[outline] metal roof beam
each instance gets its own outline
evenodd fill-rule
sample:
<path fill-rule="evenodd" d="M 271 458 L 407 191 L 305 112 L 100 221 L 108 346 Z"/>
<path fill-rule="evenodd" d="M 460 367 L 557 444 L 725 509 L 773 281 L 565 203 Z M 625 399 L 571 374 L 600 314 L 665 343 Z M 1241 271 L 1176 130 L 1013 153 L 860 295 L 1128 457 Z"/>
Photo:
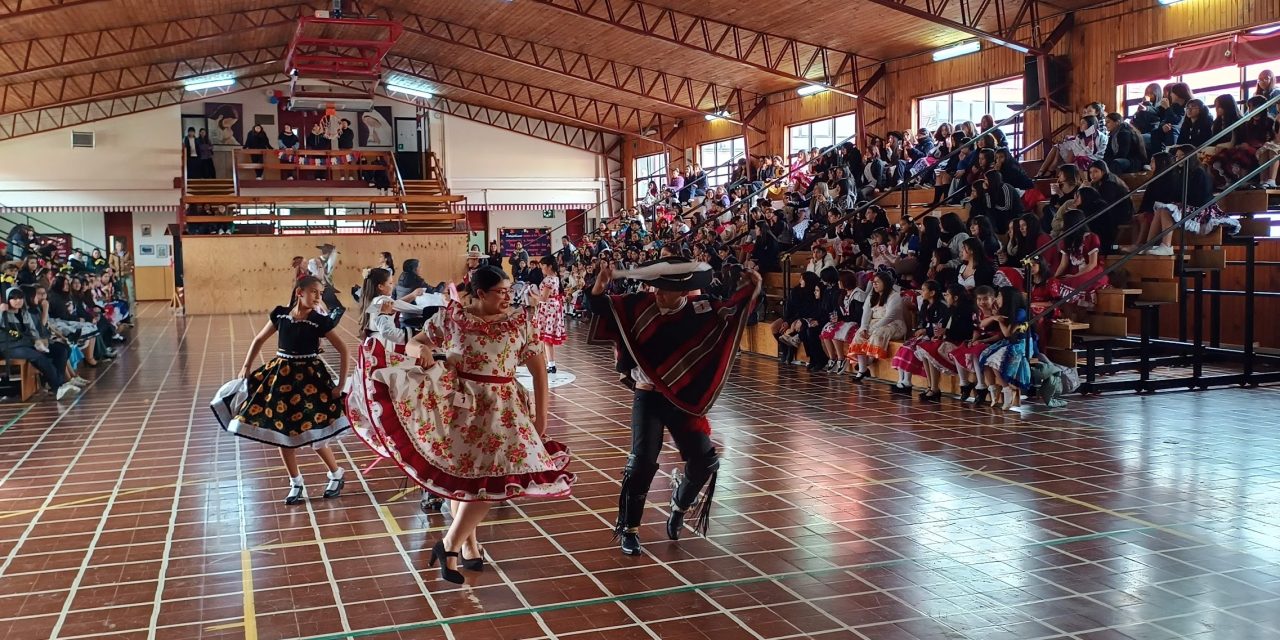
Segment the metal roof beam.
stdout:
<path fill-rule="evenodd" d="M 650 129 L 660 130 L 669 120 L 660 114 L 622 105 L 447 67 L 392 54 L 384 60 L 384 66 L 389 71 L 437 86 L 449 87 L 486 96 L 588 127 L 623 135 L 658 141 L 644 132 Z"/>
<path fill-rule="evenodd" d="M 1037 15 L 1036 8 L 1037 0 L 956 0 L 960 10 L 960 21 L 942 16 L 949 2 L 926 1 L 925 7 L 921 8 L 910 5 L 907 0 L 867 0 L 875 4 L 1012 49 L 1021 53 L 1034 55 L 1042 52 L 1040 47 L 1017 40 L 1015 36 L 1016 30 L 1033 22 L 1032 16 Z M 981 25 L 988 17 L 988 11 L 993 9 L 997 28 L 994 32 L 983 29 Z"/>
<path fill-rule="evenodd" d="M 853 91 L 839 87 L 847 84 L 861 58 L 856 54 L 683 12 L 637 0 L 532 0 L 538 3 L 613 26 L 634 33 L 658 39 L 752 67 L 758 70 L 802 84 L 823 84 L 836 93 L 857 97 Z"/>
<path fill-rule="evenodd" d="M 238 79 L 237 85 L 191 92 L 180 88 L 173 88 L 121 97 L 110 98 L 72 105 L 60 106 L 0 116 L 0 141 L 31 135 L 190 102 L 195 102 L 214 96 L 230 94 L 288 81 L 283 74 L 274 73 Z"/>
<path fill-rule="evenodd" d="M 243 70 L 280 61 L 284 52 L 283 46 L 242 52 L 215 55 L 197 59 L 147 65 L 24 82 L 0 85 L 0 115 L 68 105 L 164 87 L 180 81 Z"/>
<path fill-rule="evenodd" d="M 733 103 L 737 89 L 724 85 L 643 67 L 481 30 L 381 5 L 367 5 L 370 10 L 383 17 L 402 22 L 407 31 L 416 35 L 490 55 L 504 60 L 655 101 L 690 114 L 705 115 L 714 113 Z M 747 101 L 755 101 L 755 94 L 747 93 Z"/>
<path fill-rule="evenodd" d="M 7 19 L 32 15 L 77 6 L 101 3 L 109 0 L 0 0 L 0 18 Z"/>
<path fill-rule="evenodd" d="M 0 80 L 18 75 L 96 59 L 209 41 L 226 41 L 228 34 L 237 34 L 251 30 L 296 24 L 298 18 L 313 10 L 305 5 L 289 5 L 264 9 L 226 13 L 186 19 L 12 42 L 0 44 Z"/>

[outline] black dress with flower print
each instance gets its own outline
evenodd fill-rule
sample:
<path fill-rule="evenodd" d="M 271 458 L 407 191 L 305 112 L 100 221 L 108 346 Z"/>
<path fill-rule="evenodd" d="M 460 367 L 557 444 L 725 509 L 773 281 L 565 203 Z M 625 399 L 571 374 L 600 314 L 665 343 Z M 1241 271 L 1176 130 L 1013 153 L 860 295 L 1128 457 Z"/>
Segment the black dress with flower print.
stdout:
<path fill-rule="evenodd" d="M 286 448 L 293 448 L 319 442 L 345 431 L 350 425 L 343 409 L 343 402 L 335 376 L 318 355 L 321 339 L 337 325 L 332 319 L 313 311 L 303 320 L 292 318 L 289 307 L 278 307 L 270 313 L 270 319 L 277 332 L 279 344 L 276 356 L 265 365 L 252 372 L 247 379 L 247 401 L 226 429 L 235 435 Z"/>

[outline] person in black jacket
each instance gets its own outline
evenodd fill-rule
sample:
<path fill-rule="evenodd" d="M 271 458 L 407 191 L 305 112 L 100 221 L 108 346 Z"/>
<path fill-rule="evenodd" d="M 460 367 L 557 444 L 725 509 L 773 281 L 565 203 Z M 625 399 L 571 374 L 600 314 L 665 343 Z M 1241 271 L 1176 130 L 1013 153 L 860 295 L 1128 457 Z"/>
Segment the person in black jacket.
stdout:
<path fill-rule="evenodd" d="M 350 121 L 344 118 L 340 120 L 336 141 L 338 150 L 354 150 L 355 133 L 350 127 Z M 343 169 L 338 174 L 340 180 L 355 180 L 357 177 L 355 172 L 351 170 Z M 353 162 L 353 159 L 348 159 L 343 161 Z"/>
<path fill-rule="evenodd" d="M 999 171 L 1005 183 L 1017 189 L 1024 191 L 1035 187 L 1034 182 L 1013 157 L 1011 152 L 1007 149 L 1002 148 L 996 150 L 996 167 Z"/>
<path fill-rule="evenodd" d="M 1112 253 L 1118 226 L 1129 223 L 1133 215 L 1133 203 L 1129 196 L 1129 188 L 1119 177 L 1107 170 L 1107 165 L 1102 161 L 1095 161 L 1089 166 L 1089 185 L 1099 194 L 1101 205 L 1098 210 L 1114 203 L 1107 211 L 1100 220 L 1096 220 L 1089 225 L 1099 237 L 1102 244 L 1101 251 L 1104 256 Z M 1096 212 L 1085 210 L 1086 218 Z"/>
<path fill-rule="evenodd" d="M 1190 145 L 1194 147 L 1199 147 L 1207 142 L 1212 137 L 1214 120 L 1212 115 L 1200 99 L 1192 99 L 1187 104 L 1185 117 L 1177 139 L 1177 145 Z"/>
<path fill-rule="evenodd" d="M 56 363 L 50 353 L 48 343 L 41 338 L 39 331 L 25 307 L 26 295 L 19 287 L 12 287 L 7 291 L 5 303 L 0 309 L 0 353 L 7 361 L 24 360 L 37 368 L 51 393 L 55 393 L 57 400 L 63 400 L 67 395 L 79 392 L 79 388 L 68 383 L 65 377 L 65 362 Z"/>
<path fill-rule="evenodd" d="M 1182 216 L 1207 204 L 1213 197 L 1212 177 L 1209 172 L 1200 162 L 1192 147 L 1184 145 L 1175 148 L 1175 161 L 1182 162 L 1181 167 L 1173 172 L 1169 192 L 1170 200 L 1155 204 L 1151 222 L 1144 236 L 1138 236 L 1140 242 L 1145 243 L 1155 238 L 1166 229 L 1174 225 Z M 1145 252 L 1150 255 L 1173 255 L 1171 244 L 1173 234 L 1165 234 L 1160 243 Z M 1181 201 L 1184 173 L 1186 177 L 1186 202 Z"/>
<path fill-rule="evenodd" d="M 1142 200 L 1136 212 L 1137 232 L 1133 237 L 1140 245 L 1148 236 L 1148 231 L 1152 224 L 1157 205 L 1178 202 L 1182 200 L 1182 185 L 1179 171 L 1174 171 L 1154 179 L 1144 190 Z M 1169 168 L 1172 162 L 1172 156 L 1166 152 L 1159 152 L 1152 156 L 1152 172 L 1157 175 Z M 1132 248 L 1126 247 L 1124 251 L 1128 252 Z"/>
<path fill-rule="evenodd" d="M 261 125 L 255 125 L 246 138 L 244 146 L 247 149 L 272 149 L 269 139 Z M 252 163 L 261 164 L 264 156 L 260 154 L 253 154 L 250 158 Z M 257 180 L 263 180 L 264 169 L 258 166 L 255 171 Z"/>
<path fill-rule="evenodd" d="M 928 402 L 941 402 L 940 379 L 943 372 L 955 374 L 957 369 L 950 355 L 953 350 L 973 337 L 975 326 L 976 309 L 967 291 L 960 284 L 951 284 L 944 290 L 943 301 L 946 306 L 945 314 L 934 325 L 933 330 L 928 340 L 923 341 L 917 345 L 916 355 L 924 364 L 928 387 L 919 397 Z M 962 390 L 962 397 L 968 393 Z"/>
<path fill-rule="evenodd" d="M 1121 114 L 1113 112 L 1107 115 L 1105 122 L 1110 135 L 1103 159 L 1112 173 L 1129 173 L 1140 172 L 1148 160 L 1142 135 L 1130 123 L 1126 122 Z"/>
<path fill-rule="evenodd" d="M 825 320 L 823 288 L 819 275 L 806 271 L 801 274 L 802 282 L 790 290 L 782 319 L 775 320 L 771 328 L 778 343 L 779 360 L 786 363 L 794 362 L 803 338 L 801 331 L 812 319 L 820 323 Z M 809 355 L 811 363 L 819 356 L 810 351 Z M 817 350 L 825 362 L 825 356 L 819 343 Z M 810 348 L 806 342 L 806 351 Z"/>
<path fill-rule="evenodd" d="M 1192 98 L 1191 91 L 1187 83 L 1177 82 L 1166 87 L 1164 98 L 1156 109 L 1160 119 L 1155 128 L 1145 136 L 1146 148 L 1147 153 L 1158 152 L 1177 143 L 1186 113 L 1186 106 Z"/>
<path fill-rule="evenodd" d="M 992 116 L 988 114 L 982 116 L 979 123 L 980 133 L 983 135 L 989 135 L 993 137 L 996 148 L 1007 148 L 1007 139 L 1005 133 L 995 126 L 995 122 Z"/>

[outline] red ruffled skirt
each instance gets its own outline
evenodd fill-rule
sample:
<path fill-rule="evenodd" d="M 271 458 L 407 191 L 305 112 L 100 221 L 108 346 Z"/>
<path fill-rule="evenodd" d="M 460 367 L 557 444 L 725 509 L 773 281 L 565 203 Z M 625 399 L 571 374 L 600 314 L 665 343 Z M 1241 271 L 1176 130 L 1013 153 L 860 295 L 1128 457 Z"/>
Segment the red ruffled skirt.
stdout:
<path fill-rule="evenodd" d="M 371 338 L 360 347 L 355 375 L 347 402 L 347 412 L 359 437 L 376 452 L 394 461 L 408 477 L 428 491 L 443 498 L 464 501 L 501 501 L 520 497 L 555 498 L 569 495 L 575 476 L 566 470 L 571 456 L 563 444 L 539 436 L 534 429 L 528 393 L 515 379 L 467 379 L 439 364 L 424 372 L 405 354 L 403 345 L 389 345 Z"/>

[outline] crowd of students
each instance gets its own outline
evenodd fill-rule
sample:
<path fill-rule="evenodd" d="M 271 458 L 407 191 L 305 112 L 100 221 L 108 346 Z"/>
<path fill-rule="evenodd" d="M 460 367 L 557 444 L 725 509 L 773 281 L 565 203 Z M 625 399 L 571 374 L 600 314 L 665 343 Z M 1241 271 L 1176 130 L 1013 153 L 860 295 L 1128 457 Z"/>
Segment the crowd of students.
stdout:
<path fill-rule="evenodd" d="M 45 391 L 60 400 L 77 393 L 90 383 L 80 373 L 116 356 L 116 345 L 126 340 L 125 333 L 132 324 L 128 280 L 117 275 L 122 262 L 105 257 L 97 247 L 87 256 L 82 249 L 76 249 L 68 256 L 60 256 L 53 240 L 39 237 L 29 225 L 17 225 L 8 238 L 5 249 L 7 261 L 0 265 L 0 285 L 5 292 L 0 308 L 0 350 L 12 375 L 16 361 L 25 361 L 37 370 Z"/>

